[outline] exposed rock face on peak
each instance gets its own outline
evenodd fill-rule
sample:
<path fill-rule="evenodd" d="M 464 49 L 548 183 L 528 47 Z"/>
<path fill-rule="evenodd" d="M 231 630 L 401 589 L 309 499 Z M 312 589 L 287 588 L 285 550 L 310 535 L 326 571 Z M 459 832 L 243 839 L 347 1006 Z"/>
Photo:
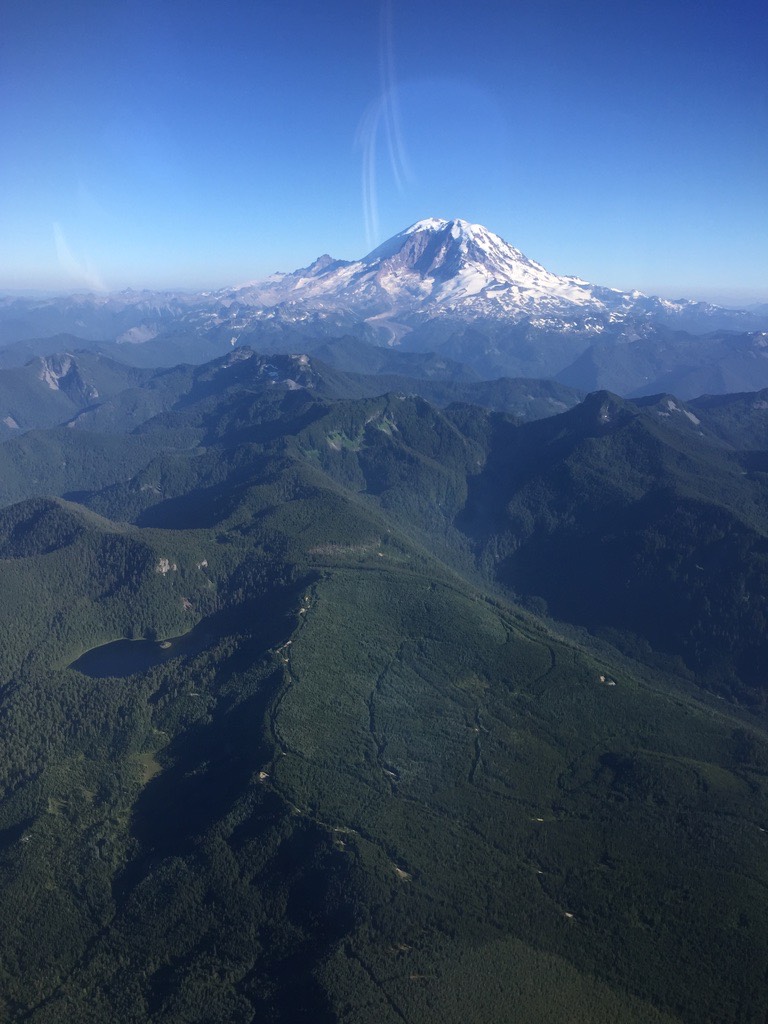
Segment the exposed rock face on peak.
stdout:
<path fill-rule="evenodd" d="M 373 265 L 388 262 L 391 268 L 401 267 L 419 272 L 423 277 L 432 277 L 440 281 L 448 280 L 470 267 L 481 268 L 489 275 L 494 275 L 500 280 L 522 279 L 526 269 L 545 274 L 544 268 L 530 260 L 522 253 L 482 226 L 459 219 L 447 221 L 429 219 L 418 222 L 392 238 L 363 258 L 362 263 Z"/>
<path fill-rule="evenodd" d="M 472 315 L 502 312 L 519 316 L 528 311 L 565 303 L 579 306 L 594 305 L 603 310 L 604 302 L 594 302 L 586 284 L 574 278 L 558 277 L 482 226 L 462 220 L 441 221 L 429 220 L 419 222 L 386 243 L 363 260 L 385 273 L 417 273 L 429 286 L 428 300 L 424 305 L 443 312 L 468 312 Z"/>
<path fill-rule="evenodd" d="M 37 363 L 37 373 L 38 379 L 44 382 L 50 390 L 64 392 L 71 397 L 83 400 L 95 400 L 99 394 L 95 386 L 84 379 L 74 357 L 68 353 L 64 353 L 38 358 Z"/>

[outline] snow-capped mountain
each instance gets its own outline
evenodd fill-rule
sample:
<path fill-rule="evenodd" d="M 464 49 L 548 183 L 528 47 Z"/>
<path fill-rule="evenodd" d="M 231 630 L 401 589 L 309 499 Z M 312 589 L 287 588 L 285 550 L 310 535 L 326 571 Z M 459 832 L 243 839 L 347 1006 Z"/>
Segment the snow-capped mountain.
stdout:
<path fill-rule="evenodd" d="M 555 275 L 483 226 L 459 219 L 443 220 L 432 218 L 420 221 L 396 235 L 359 260 L 347 263 L 325 255 L 306 268 L 217 295 L 223 306 L 259 307 L 297 318 L 313 313 L 344 312 L 374 325 L 413 324 L 442 317 L 468 321 L 501 319 L 514 323 L 526 318 L 576 317 L 623 318 L 631 315 L 671 317 L 719 309 L 687 300 L 670 301 L 593 285 L 579 278 Z"/>
<path fill-rule="evenodd" d="M 358 260 L 349 262 L 323 255 L 308 267 L 238 287 L 195 294 L 149 291 L 40 300 L 0 299 L 0 344 L 18 338 L 4 338 L 4 324 L 21 325 L 27 338 L 64 331 L 88 338 L 143 344 L 178 325 L 184 329 L 231 331 L 236 339 L 242 331 L 275 322 L 323 333 L 333 330 L 340 333 L 366 324 L 379 340 L 397 344 L 406 333 L 429 322 L 474 323 L 481 321 L 513 325 L 525 320 L 537 329 L 594 333 L 630 319 L 651 320 L 700 331 L 726 327 L 747 330 L 766 327 L 757 315 L 687 300 L 672 301 L 595 285 L 578 278 L 554 274 L 481 225 L 461 220 L 428 219 L 415 223 Z"/>
<path fill-rule="evenodd" d="M 280 292 L 284 298 L 310 303 L 326 303 L 331 299 L 364 312 L 371 308 L 378 312 L 430 315 L 471 309 L 472 315 L 492 310 L 518 314 L 526 308 L 553 301 L 584 305 L 590 300 L 584 289 L 586 283 L 552 274 L 482 226 L 459 220 L 449 221 L 430 219 L 420 221 L 392 238 L 355 263 L 342 263 L 322 258 L 305 271 L 299 271 L 282 279 Z"/>

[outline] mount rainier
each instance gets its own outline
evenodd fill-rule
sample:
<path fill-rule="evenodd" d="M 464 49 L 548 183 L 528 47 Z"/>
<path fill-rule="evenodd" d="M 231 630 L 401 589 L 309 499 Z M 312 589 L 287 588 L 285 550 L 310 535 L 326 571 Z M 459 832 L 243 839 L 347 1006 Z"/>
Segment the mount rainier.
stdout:
<path fill-rule="evenodd" d="M 293 316 L 344 311 L 385 330 L 388 320 L 412 324 L 443 317 L 467 321 L 490 319 L 515 323 L 527 318 L 575 317 L 593 316 L 615 320 L 633 316 L 670 318 L 697 315 L 716 319 L 731 312 L 712 305 L 688 300 L 672 301 L 593 285 L 579 278 L 555 275 L 483 226 L 459 219 L 443 220 L 432 218 L 419 221 L 396 235 L 359 260 L 347 263 L 324 254 L 309 267 L 215 295 L 224 304 L 240 304 Z"/>

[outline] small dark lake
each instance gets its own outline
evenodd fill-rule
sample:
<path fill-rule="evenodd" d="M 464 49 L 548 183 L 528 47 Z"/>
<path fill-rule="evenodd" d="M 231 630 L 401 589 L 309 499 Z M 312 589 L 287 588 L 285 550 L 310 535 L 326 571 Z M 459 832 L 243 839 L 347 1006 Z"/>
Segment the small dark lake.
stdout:
<path fill-rule="evenodd" d="M 90 649 L 68 666 L 92 678 L 123 677 L 147 670 L 161 663 L 180 656 L 193 656 L 205 648 L 213 638 L 209 633 L 195 630 L 186 634 L 163 641 L 119 639 Z"/>

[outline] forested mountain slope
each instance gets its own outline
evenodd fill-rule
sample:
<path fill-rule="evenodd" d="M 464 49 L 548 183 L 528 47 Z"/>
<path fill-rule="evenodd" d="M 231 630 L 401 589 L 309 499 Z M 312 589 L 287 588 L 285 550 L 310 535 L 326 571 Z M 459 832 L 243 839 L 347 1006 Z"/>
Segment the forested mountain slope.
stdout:
<path fill-rule="evenodd" d="M 214 406 L 228 396 L 243 394 L 270 402 L 270 392 L 280 385 L 311 390 L 315 397 L 327 399 L 371 397 L 390 391 L 420 395 L 441 406 L 462 400 L 530 420 L 554 414 L 577 404 L 583 393 L 552 381 L 503 378 L 484 382 L 435 357 L 366 348 L 377 358 L 364 358 L 361 351 L 353 362 L 364 370 L 342 370 L 334 364 L 340 347 L 346 354 L 343 338 L 325 347 L 330 363 L 304 354 L 260 356 L 243 346 L 201 367 L 183 364 L 167 368 L 140 370 L 83 349 L 31 360 L 22 367 L 0 370 L 0 438 L 14 438 L 30 430 L 64 424 L 71 428 L 127 433 L 160 413 L 207 403 Z"/>
<path fill-rule="evenodd" d="M 407 393 L 330 400 L 291 378 L 258 390 L 207 388 L 204 373 L 193 400 L 171 404 L 122 435 L 134 460 L 71 499 L 35 498 L 0 511 L 3 758 L 0 809 L 0 993 L 8 1020 L 100 1022 L 405 1021 L 762 1022 L 766 1003 L 766 790 L 768 771 L 758 615 L 762 615 L 763 475 L 705 414 L 666 396 L 639 406 L 601 393 L 559 416 L 528 424 L 466 404 L 441 409 Z M 598 633 L 546 624 L 510 601 L 514 592 Z M 83 467 L 58 468 L 61 494 Z M 42 466 L 47 432 L 31 436 Z"/>

